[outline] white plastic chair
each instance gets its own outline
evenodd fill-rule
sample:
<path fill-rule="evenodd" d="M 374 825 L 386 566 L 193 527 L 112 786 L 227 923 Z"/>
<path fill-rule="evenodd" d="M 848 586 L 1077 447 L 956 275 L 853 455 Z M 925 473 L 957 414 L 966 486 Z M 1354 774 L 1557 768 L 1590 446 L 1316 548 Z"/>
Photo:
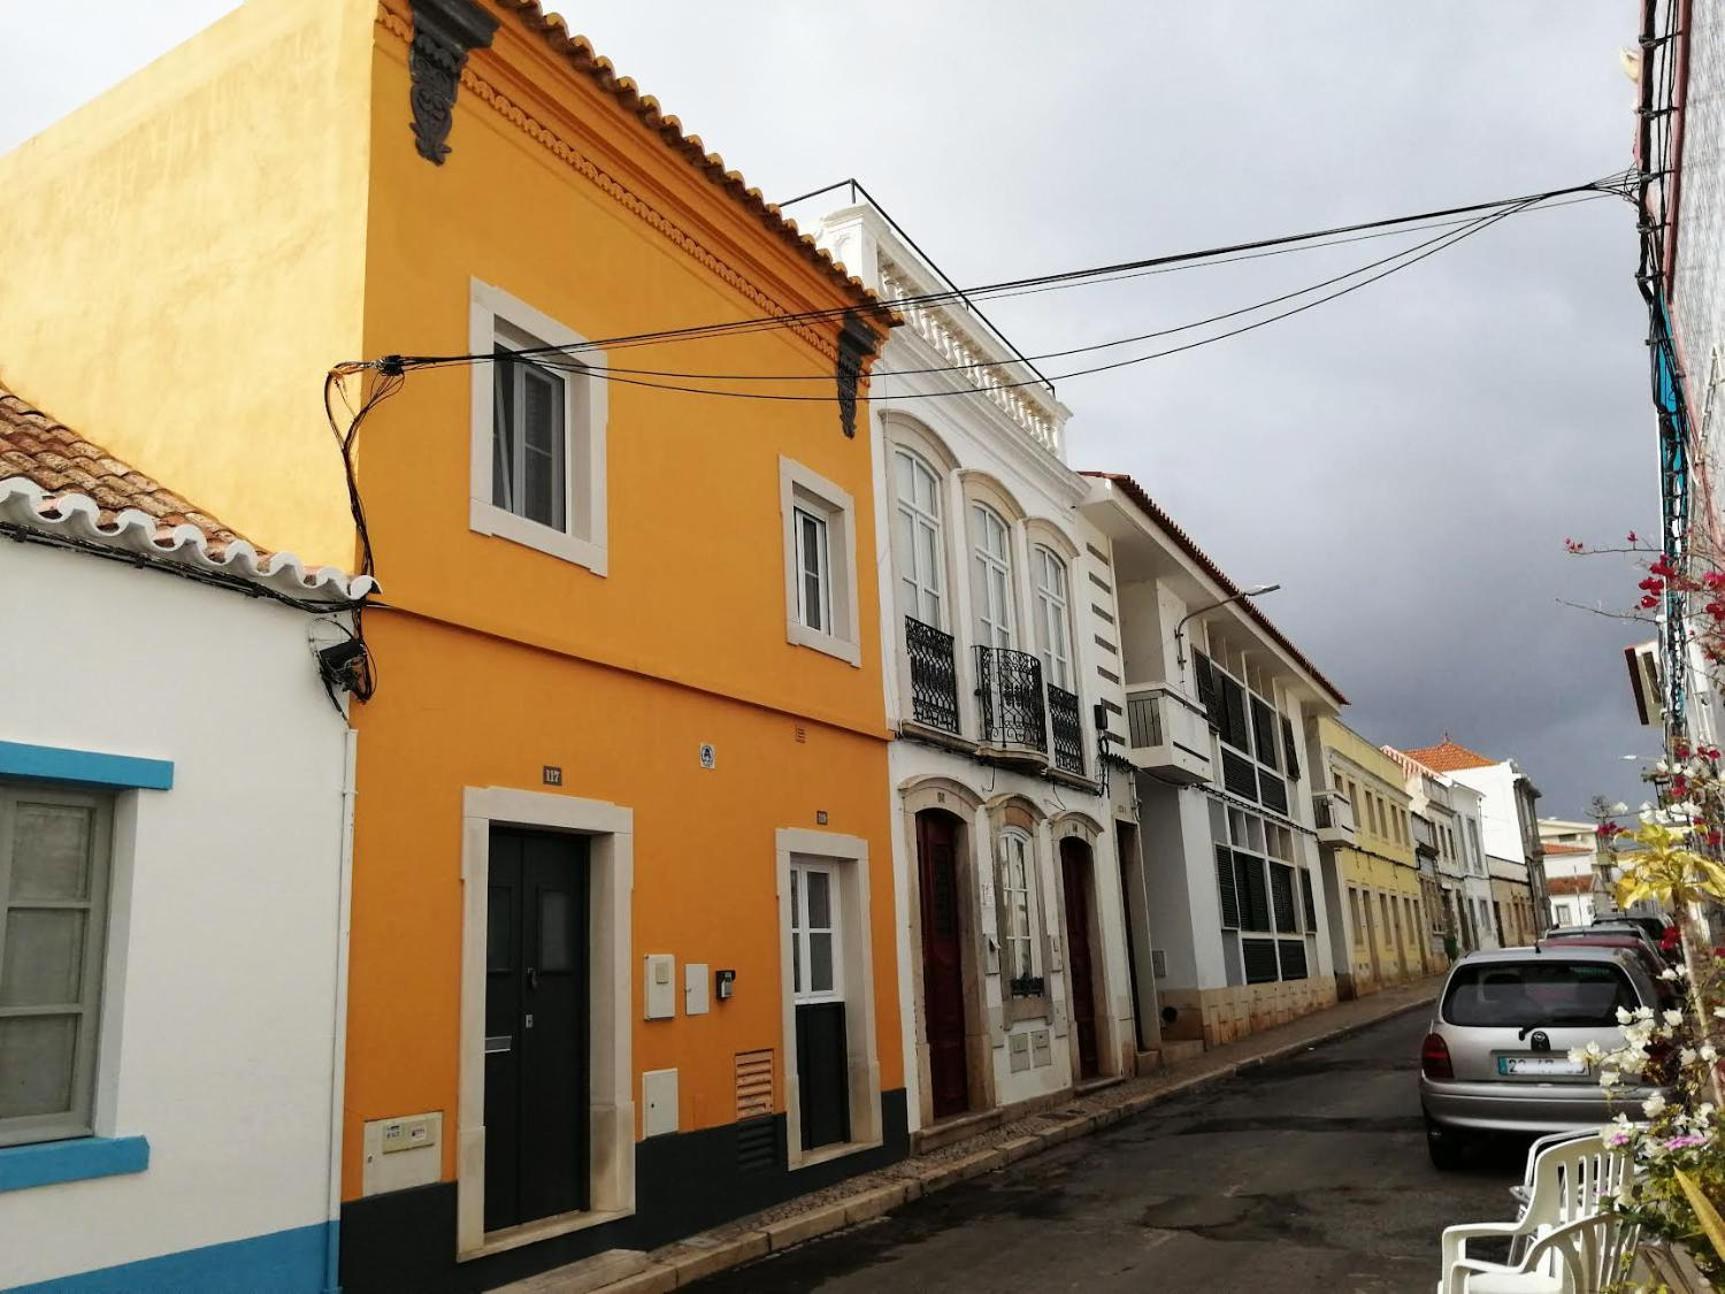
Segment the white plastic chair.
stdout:
<path fill-rule="evenodd" d="M 1563 1224 L 1535 1240 L 1520 1263 L 1514 1266 L 1462 1259 L 1447 1272 L 1445 1294 L 1599 1294 L 1629 1276 L 1638 1237 L 1638 1225 L 1611 1213 L 1599 1213 Z"/>
<path fill-rule="evenodd" d="M 1552 1146 L 1593 1135 L 1584 1129 L 1573 1129 L 1560 1132 L 1546 1134 L 1539 1137 L 1530 1144 L 1526 1159 L 1523 1179 L 1521 1183 L 1508 1187 L 1509 1191 L 1517 1206 L 1518 1214 L 1524 1211 L 1532 1195 L 1534 1168 L 1538 1155 Z"/>
<path fill-rule="evenodd" d="M 1533 1148 L 1529 1198 L 1516 1222 L 1463 1224 L 1446 1228 L 1442 1237 L 1443 1278 L 1438 1294 L 1461 1294 L 1465 1286 L 1460 1282 L 1468 1263 L 1467 1245 L 1470 1240 L 1489 1239 L 1509 1241 L 1512 1263 L 1530 1256 L 1541 1238 L 1571 1223 L 1597 1216 L 1633 1174 L 1633 1161 L 1626 1151 L 1607 1147 L 1600 1136 L 1596 1134 L 1555 1141 L 1541 1149 L 1538 1144 Z"/>

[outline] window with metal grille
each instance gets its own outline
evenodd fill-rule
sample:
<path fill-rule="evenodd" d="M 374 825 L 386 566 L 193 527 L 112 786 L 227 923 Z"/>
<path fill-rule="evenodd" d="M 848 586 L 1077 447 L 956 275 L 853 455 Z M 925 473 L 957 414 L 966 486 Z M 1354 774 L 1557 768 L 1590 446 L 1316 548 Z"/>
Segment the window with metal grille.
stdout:
<path fill-rule="evenodd" d="M 1270 886 L 1274 909 L 1275 929 L 1283 934 L 1297 932 L 1293 868 L 1282 864 L 1269 863 Z"/>
<path fill-rule="evenodd" d="M 1242 939 L 1241 948 L 1245 977 L 1247 984 L 1274 982 L 1279 978 L 1277 951 L 1277 941 L 1270 939 Z"/>
<path fill-rule="evenodd" d="M 1280 955 L 1281 980 L 1302 980 L 1308 977 L 1308 967 L 1306 949 L 1303 940 L 1278 940 Z"/>
<path fill-rule="evenodd" d="M 1215 846 L 1217 876 L 1222 915 L 1221 924 L 1223 928 L 1234 929 L 1240 926 L 1239 901 L 1232 856 L 1226 847 Z"/>

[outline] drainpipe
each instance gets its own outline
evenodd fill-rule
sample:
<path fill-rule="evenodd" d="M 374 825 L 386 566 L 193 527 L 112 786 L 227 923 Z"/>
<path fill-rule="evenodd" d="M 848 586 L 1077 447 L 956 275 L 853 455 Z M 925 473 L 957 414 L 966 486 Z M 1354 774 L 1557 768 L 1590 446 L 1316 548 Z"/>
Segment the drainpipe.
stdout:
<path fill-rule="evenodd" d="M 331 1082 L 328 1143 L 328 1177 L 325 1266 L 322 1294 L 341 1294 L 339 1267 L 339 1230 L 344 1100 L 346 1021 L 347 1010 L 354 811 L 356 783 L 357 732 L 347 727 L 343 735 L 343 768 L 337 911 L 337 936 L 331 1056 Z"/>

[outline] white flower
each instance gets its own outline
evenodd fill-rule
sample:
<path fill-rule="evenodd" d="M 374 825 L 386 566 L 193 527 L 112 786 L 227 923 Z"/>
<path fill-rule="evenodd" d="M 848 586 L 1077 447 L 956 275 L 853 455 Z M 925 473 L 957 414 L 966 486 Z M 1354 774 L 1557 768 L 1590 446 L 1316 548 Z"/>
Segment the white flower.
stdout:
<path fill-rule="evenodd" d="M 1711 1121 L 1716 1111 L 1716 1107 L 1710 1102 L 1703 1102 L 1694 1110 L 1693 1121 L 1697 1128 L 1705 1128 Z"/>
<path fill-rule="evenodd" d="M 1709 1043 L 1702 1045 L 1699 1049 L 1699 1055 L 1701 1060 L 1710 1065 L 1716 1061 L 1718 1053 L 1713 1044 Z"/>
<path fill-rule="evenodd" d="M 1571 1048 L 1567 1054 L 1567 1059 L 1573 1063 L 1587 1063 L 1589 1058 L 1585 1049 L 1579 1048 Z"/>
<path fill-rule="evenodd" d="M 1670 771 L 1668 762 L 1664 759 L 1658 759 L 1654 766 L 1654 771 L 1658 774 L 1665 774 Z"/>
<path fill-rule="evenodd" d="M 1631 1023 L 1634 1017 L 1628 1009 L 1620 1006 L 1616 1011 L 1616 1020 L 1621 1025 L 1627 1025 Z M 1715 1009 L 1715 1015 L 1725 1018 L 1725 1007 Z"/>
<path fill-rule="evenodd" d="M 1667 1103 L 1663 1094 L 1657 1091 L 1642 1104 L 1643 1113 L 1650 1119 L 1657 1118 L 1666 1108 Z"/>
<path fill-rule="evenodd" d="M 1698 1057 L 1698 1053 L 1693 1048 L 1687 1047 L 1682 1047 L 1679 1054 L 1680 1062 L 1684 1065 L 1690 1065 L 1694 1063 Z"/>
<path fill-rule="evenodd" d="M 1597 1041 L 1591 1041 L 1586 1045 L 1585 1052 L 1586 1056 L 1591 1060 L 1598 1060 L 1603 1054 L 1603 1050 Z"/>
<path fill-rule="evenodd" d="M 1628 813 L 1628 806 L 1624 803 L 1620 801 L 1610 806 L 1610 813 L 1614 816 L 1620 816 Z"/>
<path fill-rule="evenodd" d="M 1675 981 L 1678 977 L 1677 969 L 1668 967 L 1661 972 L 1660 979 L 1666 981 Z"/>
<path fill-rule="evenodd" d="M 1688 978 L 1690 974 L 1690 970 L 1686 962 L 1680 962 L 1673 968 L 1678 978 Z"/>
<path fill-rule="evenodd" d="M 1668 1009 L 1663 1012 L 1662 1018 L 1667 1027 L 1675 1028 L 1682 1025 L 1684 1017 L 1682 1011 L 1677 1009 Z"/>
<path fill-rule="evenodd" d="M 1725 1006 L 1720 1006 L 1713 1009 L 1713 1017 L 1720 1019 L 1725 1019 Z"/>
<path fill-rule="evenodd" d="M 1636 1019 L 1644 1022 L 1653 1020 L 1654 1016 L 1654 1011 L 1652 1007 L 1648 1006 L 1640 1006 L 1635 1009 L 1634 1015 Z"/>
<path fill-rule="evenodd" d="M 1610 1070 L 1604 1070 L 1600 1073 L 1598 1081 L 1601 1088 L 1609 1088 L 1614 1086 L 1620 1082 L 1621 1078 L 1619 1074 Z"/>

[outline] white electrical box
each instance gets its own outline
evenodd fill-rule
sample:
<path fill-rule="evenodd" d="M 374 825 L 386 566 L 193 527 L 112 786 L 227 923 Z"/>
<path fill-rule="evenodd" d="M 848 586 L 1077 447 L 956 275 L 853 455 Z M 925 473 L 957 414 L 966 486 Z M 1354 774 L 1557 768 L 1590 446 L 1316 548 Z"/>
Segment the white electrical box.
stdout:
<path fill-rule="evenodd" d="M 676 1132 L 679 1128 L 678 1089 L 678 1072 L 675 1068 L 643 1072 L 642 1078 L 643 1112 L 643 1136 L 650 1137 Z"/>
<path fill-rule="evenodd" d="M 709 984 L 710 976 L 708 964 L 694 963 L 685 963 L 684 1013 L 689 1016 L 709 1013 Z"/>
<path fill-rule="evenodd" d="M 675 957 L 670 954 L 647 954 L 644 959 L 644 1018 L 648 1020 L 674 1018 L 676 1010 Z"/>
<path fill-rule="evenodd" d="M 363 1130 L 363 1159 L 362 1192 L 366 1196 L 438 1182 L 441 1175 L 441 1111 L 365 1122 Z"/>

